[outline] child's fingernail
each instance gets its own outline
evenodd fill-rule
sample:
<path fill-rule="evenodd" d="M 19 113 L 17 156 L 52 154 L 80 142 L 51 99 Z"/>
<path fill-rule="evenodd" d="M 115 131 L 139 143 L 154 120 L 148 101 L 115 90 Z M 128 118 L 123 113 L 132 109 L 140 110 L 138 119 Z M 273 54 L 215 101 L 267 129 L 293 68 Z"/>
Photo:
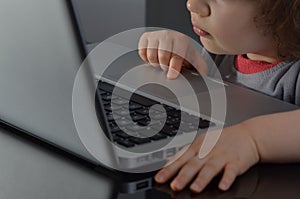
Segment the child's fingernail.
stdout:
<path fill-rule="evenodd" d="M 164 71 L 168 71 L 168 67 L 163 65 L 160 65 L 161 69 Z"/>
<path fill-rule="evenodd" d="M 155 180 L 158 182 L 163 182 L 165 178 L 166 177 L 162 174 L 159 174 L 155 176 Z"/>
<path fill-rule="evenodd" d="M 178 72 L 177 71 L 173 69 L 169 69 L 168 73 L 167 74 L 167 78 L 169 79 L 173 79 L 177 77 L 178 76 Z"/>
<path fill-rule="evenodd" d="M 201 191 L 202 187 L 198 184 L 194 183 L 195 184 L 192 184 L 190 188 L 193 190 L 198 192 Z"/>
<path fill-rule="evenodd" d="M 176 180 L 177 181 L 173 181 L 172 183 L 172 187 L 176 189 L 174 190 L 180 190 L 182 187 L 182 183 L 181 182 Z"/>
<path fill-rule="evenodd" d="M 224 182 L 223 181 L 220 185 L 220 189 L 223 190 L 227 190 L 228 188 L 228 184 Z"/>

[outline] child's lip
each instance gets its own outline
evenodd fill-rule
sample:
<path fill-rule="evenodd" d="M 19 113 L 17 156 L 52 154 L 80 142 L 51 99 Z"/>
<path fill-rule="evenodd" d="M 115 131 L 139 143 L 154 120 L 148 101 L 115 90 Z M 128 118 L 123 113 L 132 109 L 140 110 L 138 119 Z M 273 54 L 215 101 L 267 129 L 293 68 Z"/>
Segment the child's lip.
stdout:
<path fill-rule="evenodd" d="M 206 31 L 193 24 L 193 29 L 196 34 L 203 37 L 211 35 Z"/>

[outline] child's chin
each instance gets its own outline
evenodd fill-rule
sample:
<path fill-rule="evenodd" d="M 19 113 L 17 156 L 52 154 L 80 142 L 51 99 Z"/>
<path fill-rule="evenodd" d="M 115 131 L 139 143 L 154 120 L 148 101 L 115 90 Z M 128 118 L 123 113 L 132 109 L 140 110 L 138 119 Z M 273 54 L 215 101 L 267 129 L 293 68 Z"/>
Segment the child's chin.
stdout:
<path fill-rule="evenodd" d="M 208 48 L 204 46 L 204 47 L 206 50 L 207 51 L 210 53 L 220 55 L 228 54 L 226 52 L 214 49 Z"/>
<path fill-rule="evenodd" d="M 216 46 L 215 46 L 210 43 L 205 42 L 207 41 L 202 41 L 201 39 L 202 46 L 203 44 L 204 49 L 210 53 L 215 54 L 228 54 L 223 50 L 221 49 Z"/>
<path fill-rule="evenodd" d="M 203 45 L 204 49 L 208 52 L 212 54 L 221 55 L 235 55 L 237 54 L 232 52 L 226 51 L 224 50 L 214 46 L 209 45 L 205 45 L 205 43 L 201 44 Z"/>

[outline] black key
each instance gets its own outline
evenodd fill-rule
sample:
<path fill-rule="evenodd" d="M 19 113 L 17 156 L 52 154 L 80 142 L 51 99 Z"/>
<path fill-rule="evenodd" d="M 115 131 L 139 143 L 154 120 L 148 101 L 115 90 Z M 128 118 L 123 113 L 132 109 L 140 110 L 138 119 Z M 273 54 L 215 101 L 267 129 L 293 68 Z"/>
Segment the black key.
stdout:
<path fill-rule="evenodd" d="M 115 98 L 117 99 L 113 99 L 111 102 L 117 105 L 123 105 L 127 103 L 129 103 L 127 102 L 129 101 L 124 98 Z"/>
<path fill-rule="evenodd" d="M 110 112 L 114 110 L 115 111 L 120 109 L 123 107 L 117 106 L 113 106 L 113 107 L 109 105 L 105 105 L 104 108 L 105 110 Z"/>
<path fill-rule="evenodd" d="M 103 101 L 102 99 L 102 102 L 103 106 L 107 106 L 110 105 L 110 101 Z"/>
<path fill-rule="evenodd" d="M 112 127 L 116 126 L 118 125 L 114 122 L 109 122 L 109 126 Z"/>
<path fill-rule="evenodd" d="M 163 131 L 162 133 L 168 136 L 172 137 L 176 136 L 177 132 L 167 131 Z"/>
<path fill-rule="evenodd" d="M 181 116 L 181 111 L 179 110 L 176 110 L 168 112 L 168 116 L 169 115 L 173 117 L 180 118 Z"/>
<path fill-rule="evenodd" d="M 155 101 L 150 99 L 137 94 L 133 94 L 131 97 L 131 101 L 135 102 L 144 106 L 149 107 L 155 104 L 159 104 Z"/>
<path fill-rule="evenodd" d="M 122 138 L 126 139 L 132 137 L 126 133 L 122 131 L 119 131 L 118 133 L 117 131 L 115 135 L 121 138 Z"/>
<path fill-rule="evenodd" d="M 127 140 L 120 140 L 118 141 L 117 142 L 117 143 L 128 148 L 135 146 L 135 144 Z"/>
<path fill-rule="evenodd" d="M 180 119 L 175 117 L 175 118 L 168 116 L 166 123 L 170 125 L 173 125 L 178 124 L 179 126 Z"/>
<path fill-rule="evenodd" d="M 140 137 L 144 137 L 145 138 L 151 136 L 149 135 L 153 135 L 157 133 L 159 131 L 156 129 L 151 127 L 148 127 L 144 128 L 136 133 L 139 134 Z"/>
<path fill-rule="evenodd" d="M 168 112 L 175 111 L 176 109 L 175 108 L 170 106 L 164 105 L 165 110 Z"/>
<path fill-rule="evenodd" d="M 167 137 L 168 136 L 160 133 L 157 133 L 159 134 L 155 134 L 154 136 L 148 137 L 152 140 L 157 141 L 157 140 L 166 139 Z"/>
<path fill-rule="evenodd" d="M 173 128 L 169 126 L 164 126 L 162 130 L 162 133 L 169 136 L 175 136 L 176 135 L 178 130 L 175 128 Z"/>
<path fill-rule="evenodd" d="M 137 114 L 133 114 L 132 113 L 131 118 L 133 121 L 137 121 L 142 120 L 147 118 L 148 117 L 143 115 Z"/>
<path fill-rule="evenodd" d="M 148 126 L 151 122 L 151 120 L 147 118 L 148 119 L 145 119 L 137 121 L 138 124 L 144 126 Z"/>
<path fill-rule="evenodd" d="M 130 125 L 125 128 L 127 129 L 134 132 L 141 131 L 146 128 L 138 125 L 131 125 L 133 126 Z"/>
<path fill-rule="evenodd" d="M 120 116 L 116 115 L 113 115 L 111 112 L 107 114 L 107 119 L 109 122 L 113 122 L 112 121 L 120 119 Z"/>
<path fill-rule="evenodd" d="M 142 108 L 142 107 L 143 106 L 136 103 L 132 103 L 129 105 L 129 109 L 132 110 L 136 110 Z"/>
<path fill-rule="evenodd" d="M 112 138 L 114 142 L 117 142 L 122 140 L 122 138 L 117 136 L 118 135 L 112 135 Z"/>
<path fill-rule="evenodd" d="M 105 82 L 100 82 L 99 87 L 99 89 L 106 91 L 111 93 L 113 90 L 114 86 Z"/>
<path fill-rule="evenodd" d="M 130 114 L 129 110 L 123 109 L 123 108 L 119 110 L 115 110 L 114 113 L 120 116 L 126 116 L 130 115 Z"/>
<path fill-rule="evenodd" d="M 148 138 L 141 138 L 133 137 L 129 139 L 129 141 L 139 145 L 142 144 L 151 142 L 152 141 Z"/>
<path fill-rule="evenodd" d="M 143 115 L 148 115 L 149 113 L 149 109 L 147 108 L 143 108 L 145 107 L 142 108 L 134 111 L 137 113 Z"/>
<path fill-rule="evenodd" d="M 203 119 L 200 119 L 199 121 L 199 125 L 197 126 L 201 129 L 204 129 L 209 128 L 211 122 L 207 120 Z"/>
<path fill-rule="evenodd" d="M 156 120 L 160 120 L 165 118 L 168 116 L 166 114 L 158 111 L 156 111 L 152 114 L 150 114 L 152 118 Z"/>
<path fill-rule="evenodd" d="M 107 101 L 114 100 L 118 98 L 116 96 L 108 95 L 102 95 L 102 100 Z"/>
<path fill-rule="evenodd" d="M 115 126 L 111 126 L 110 129 L 111 133 L 115 133 L 119 131 L 121 131 L 121 130 L 117 125 Z"/>
<path fill-rule="evenodd" d="M 131 121 L 126 119 L 127 118 L 121 118 L 117 120 L 117 125 L 122 126 L 120 127 L 126 126 L 130 124 L 132 124 L 132 122 Z"/>
<path fill-rule="evenodd" d="M 198 130 L 198 126 L 191 123 L 182 122 L 180 125 L 180 130 L 182 130 L 182 131 L 187 133 L 189 132 L 193 132 L 197 130 Z"/>
<path fill-rule="evenodd" d="M 108 93 L 106 91 L 98 89 L 99 94 L 102 95 L 106 95 Z"/>
<path fill-rule="evenodd" d="M 108 114 L 107 116 L 107 120 L 110 122 L 114 121 L 113 115 L 112 114 Z"/>

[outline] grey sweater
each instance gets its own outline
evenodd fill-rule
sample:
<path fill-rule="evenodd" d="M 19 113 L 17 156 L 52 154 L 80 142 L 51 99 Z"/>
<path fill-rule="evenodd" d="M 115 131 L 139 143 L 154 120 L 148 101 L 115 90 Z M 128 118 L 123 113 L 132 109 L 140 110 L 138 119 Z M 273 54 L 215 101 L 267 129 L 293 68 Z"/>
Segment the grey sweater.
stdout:
<path fill-rule="evenodd" d="M 215 56 L 215 62 L 224 80 L 237 84 L 240 84 L 247 87 L 266 94 L 284 101 L 300 106 L 300 60 L 282 62 L 270 69 L 260 72 L 252 74 L 245 74 L 241 73 L 235 69 L 234 64 L 235 56 Z"/>

